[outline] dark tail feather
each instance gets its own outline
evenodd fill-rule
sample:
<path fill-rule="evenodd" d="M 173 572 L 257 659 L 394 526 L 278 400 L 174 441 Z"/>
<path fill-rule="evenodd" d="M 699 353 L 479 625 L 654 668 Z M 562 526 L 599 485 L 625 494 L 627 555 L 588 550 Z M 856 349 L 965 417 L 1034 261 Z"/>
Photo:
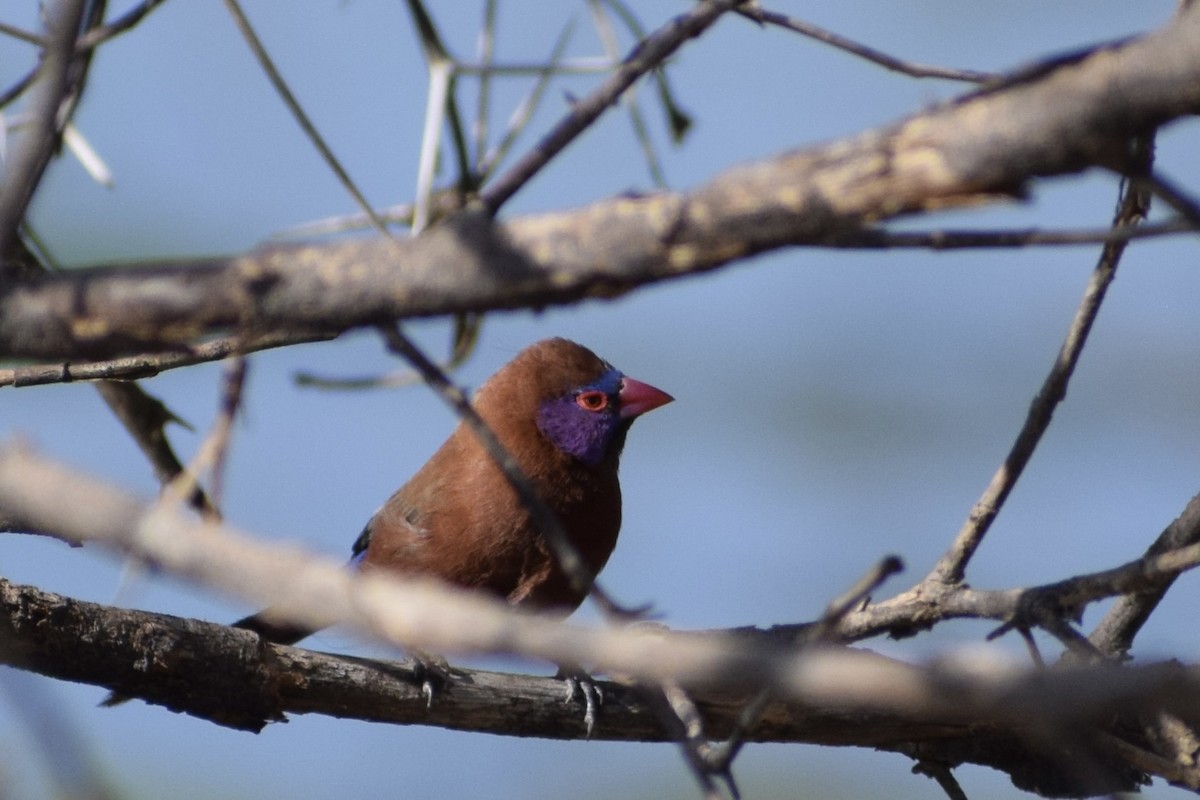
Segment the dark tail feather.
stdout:
<path fill-rule="evenodd" d="M 132 697 L 114 692 L 110 692 L 106 697 L 99 705 L 101 707 L 114 707 L 122 704 L 132 699 Z"/>
<path fill-rule="evenodd" d="M 265 618 L 265 612 L 260 612 L 233 623 L 231 627 L 243 629 L 254 632 L 267 641 L 285 645 L 291 645 L 316 632 L 312 628 L 288 623 L 274 623 Z M 133 698 L 113 691 L 100 703 L 100 707 L 112 707 L 120 705 Z"/>
<path fill-rule="evenodd" d="M 261 612 L 242 619 L 232 624 L 232 627 L 248 630 L 259 634 L 263 639 L 277 644 L 292 645 L 316 632 L 313 628 L 286 622 L 278 623 L 273 622 L 268 619 L 265 612 Z"/>

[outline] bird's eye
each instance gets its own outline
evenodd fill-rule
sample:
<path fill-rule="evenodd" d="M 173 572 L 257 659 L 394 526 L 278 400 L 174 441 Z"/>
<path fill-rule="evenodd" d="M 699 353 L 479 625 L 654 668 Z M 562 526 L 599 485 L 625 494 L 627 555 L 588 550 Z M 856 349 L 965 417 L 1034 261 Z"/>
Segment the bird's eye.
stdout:
<path fill-rule="evenodd" d="M 576 401 L 579 406 L 586 411 L 595 412 L 602 411 L 607 407 L 609 400 L 608 395 L 602 391 L 592 390 L 582 392 L 577 396 Z"/>

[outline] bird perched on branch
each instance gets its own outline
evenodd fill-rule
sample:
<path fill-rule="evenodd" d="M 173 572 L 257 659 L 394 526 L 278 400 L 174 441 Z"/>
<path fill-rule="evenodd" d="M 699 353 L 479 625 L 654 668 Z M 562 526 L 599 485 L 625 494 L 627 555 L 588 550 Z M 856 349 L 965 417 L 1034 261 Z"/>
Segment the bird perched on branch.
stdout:
<path fill-rule="evenodd" d="M 616 544 L 621 521 L 621 495 L 617 466 L 630 427 L 635 418 L 674 399 L 656 388 L 628 377 L 584 347 L 559 337 L 530 345 L 490 378 L 478 392 L 473 405 L 561 523 L 568 538 L 594 578 L 607 561 Z M 437 578 L 459 587 L 486 592 L 517 606 L 570 613 L 582 603 L 589 587 L 573 585 L 511 485 L 470 428 L 462 422 L 429 461 L 376 512 L 354 544 L 352 563 L 361 569 Z M 272 621 L 268 615 L 258 614 L 234 623 L 277 643 L 291 644 L 312 633 L 310 629 Z"/>

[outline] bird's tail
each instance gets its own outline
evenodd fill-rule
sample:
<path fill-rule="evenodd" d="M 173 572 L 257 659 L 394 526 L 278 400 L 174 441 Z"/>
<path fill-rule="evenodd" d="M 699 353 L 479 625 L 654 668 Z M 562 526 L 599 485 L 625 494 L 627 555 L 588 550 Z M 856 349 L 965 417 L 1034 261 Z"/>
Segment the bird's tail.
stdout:
<path fill-rule="evenodd" d="M 236 622 L 232 623 L 232 627 L 248 630 L 256 633 L 269 642 L 286 645 L 292 645 L 316 632 L 315 628 L 286 622 L 273 622 L 265 611 L 244 618 Z"/>
<path fill-rule="evenodd" d="M 231 627 L 252 631 L 267 641 L 290 646 L 316 632 L 313 628 L 289 623 L 277 623 L 270 620 L 266 612 L 260 612 L 232 623 Z M 103 707 L 112 707 L 120 705 L 133 698 L 113 691 L 99 705 Z"/>

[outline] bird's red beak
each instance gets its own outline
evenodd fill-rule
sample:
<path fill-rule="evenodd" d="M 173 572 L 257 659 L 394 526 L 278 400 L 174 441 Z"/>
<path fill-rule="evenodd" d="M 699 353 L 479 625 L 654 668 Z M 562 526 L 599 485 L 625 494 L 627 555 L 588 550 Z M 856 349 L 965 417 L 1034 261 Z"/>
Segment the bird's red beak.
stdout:
<path fill-rule="evenodd" d="M 623 376 L 618 396 L 620 404 L 619 416 L 623 419 L 631 419 L 671 402 L 675 399 L 672 396 L 648 384 Z"/>

